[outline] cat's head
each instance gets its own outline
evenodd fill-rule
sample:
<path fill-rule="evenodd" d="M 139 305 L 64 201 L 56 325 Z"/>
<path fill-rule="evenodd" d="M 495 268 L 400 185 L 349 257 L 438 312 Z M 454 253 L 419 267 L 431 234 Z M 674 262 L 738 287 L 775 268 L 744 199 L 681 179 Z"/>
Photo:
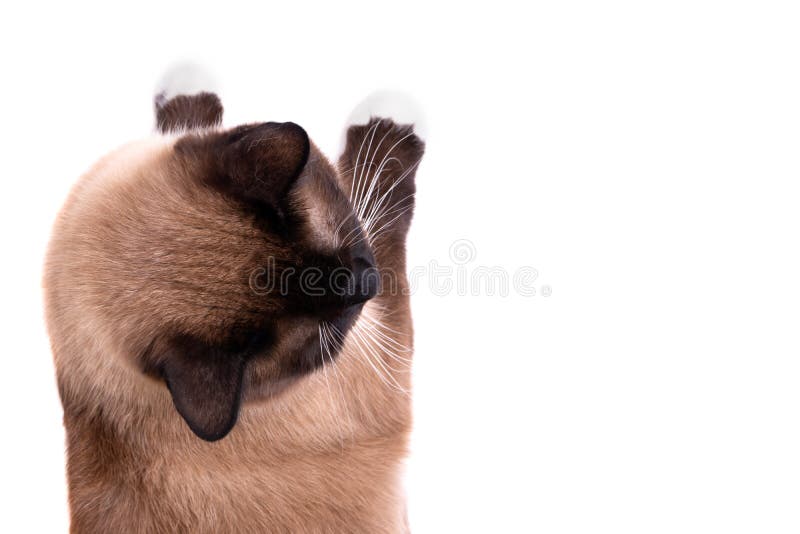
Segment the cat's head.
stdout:
<path fill-rule="evenodd" d="M 217 204 L 226 214 L 210 220 L 204 215 L 184 222 L 182 233 L 172 236 L 180 245 L 173 249 L 173 279 L 196 285 L 194 293 L 207 319 L 197 314 L 187 326 L 167 325 L 169 319 L 181 315 L 179 310 L 166 310 L 165 327 L 142 357 L 146 370 L 165 379 L 179 412 L 199 437 L 212 440 L 225 435 L 234 423 L 243 386 L 248 396 L 268 395 L 337 356 L 337 343 L 320 345 L 320 328 L 324 328 L 342 340 L 366 301 L 376 295 L 379 283 L 374 257 L 348 199 L 340 187 L 335 169 L 309 140 L 305 131 L 294 123 L 267 123 L 242 126 L 219 133 L 185 136 L 176 142 L 171 156 L 171 177 L 194 189 L 193 195 L 210 197 L 199 205 Z M 186 303 L 174 302 L 176 309 Z"/>
<path fill-rule="evenodd" d="M 166 384 L 176 408 L 195 434 L 208 441 L 224 437 L 235 424 L 241 400 L 266 398 L 336 357 L 339 345 L 367 301 L 380 290 L 373 253 L 334 168 L 309 139 L 305 131 L 294 123 L 259 123 L 224 130 L 217 128 L 170 133 L 155 147 L 127 149 L 102 161 L 78 189 L 62 215 L 63 223 L 54 244 L 87 313 L 86 321 L 117 341 L 120 350 L 145 379 Z M 332 342 L 320 344 L 321 328 Z"/>

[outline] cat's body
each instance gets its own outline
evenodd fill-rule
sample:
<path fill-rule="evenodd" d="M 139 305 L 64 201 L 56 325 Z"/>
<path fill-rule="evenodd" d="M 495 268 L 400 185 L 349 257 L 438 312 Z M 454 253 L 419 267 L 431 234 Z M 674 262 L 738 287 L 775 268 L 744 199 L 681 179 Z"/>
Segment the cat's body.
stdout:
<path fill-rule="evenodd" d="M 412 333 L 405 274 L 405 239 L 413 207 L 414 171 L 424 147 L 411 130 L 384 119 L 349 128 L 345 151 L 334 170 L 293 124 L 252 126 L 223 132 L 205 119 L 197 119 L 208 131 L 170 134 L 198 116 L 189 108 L 158 116 L 164 136 L 130 145 L 100 161 L 75 187 L 56 224 L 45 271 L 47 314 L 67 432 L 69 497 L 73 532 L 398 532 L 407 531 L 401 475 L 411 423 L 409 363 Z M 384 279 L 380 290 L 336 304 L 303 295 L 261 297 L 258 276 L 273 257 L 309 266 L 311 257 L 354 265 L 374 263 Z M 236 179 L 243 161 L 249 165 L 241 174 L 249 179 L 254 164 L 262 179 L 241 189 Z M 354 202 L 344 207 L 339 199 L 349 196 Z M 274 235 L 271 224 L 288 228 Z M 270 190 L 257 189 L 268 178 Z"/>

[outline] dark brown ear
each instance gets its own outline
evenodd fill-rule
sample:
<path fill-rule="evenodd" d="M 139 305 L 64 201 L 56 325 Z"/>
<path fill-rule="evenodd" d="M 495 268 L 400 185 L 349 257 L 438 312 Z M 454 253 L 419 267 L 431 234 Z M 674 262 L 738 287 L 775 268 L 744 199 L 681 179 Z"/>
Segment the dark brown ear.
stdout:
<path fill-rule="evenodd" d="M 218 162 L 220 173 L 229 180 L 229 184 L 236 194 L 249 200 L 277 207 L 281 203 L 293 181 L 298 177 L 306 163 L 309 155 L 310 143 L 308 136 L 303 128 L 291 122 L 281 123 L 270 122 L 257 125 L 245 126 L 234 129 L 223 137 L 218 148 Z"/>
<path fill-rule="evenodd" d="M 170 340 L 163 358 L 161 371 L 178 412 L 184 419 L 195 434 L 206 441 L 216 441 L 227 435 L 233 427 L 238 417 L 243 374 L 246 361 L 246 353 L 242 351 L 233 352 L 219 347 L 213 347 L 191 336 L 181 336 Z"/>

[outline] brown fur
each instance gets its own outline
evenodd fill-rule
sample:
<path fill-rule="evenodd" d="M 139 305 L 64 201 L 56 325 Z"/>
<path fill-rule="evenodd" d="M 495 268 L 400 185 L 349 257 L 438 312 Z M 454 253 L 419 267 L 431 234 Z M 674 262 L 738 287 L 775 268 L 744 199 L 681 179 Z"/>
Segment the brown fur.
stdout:
<path fill-rule="evenodd" d="M 222 121 L 223 107 L 217 95 L 210 93 L 201 93 L 193 96 L 179 95 L 168 100 L 162 95 L 158 95 L 155 100 L 156 112 L 156 121 L 158 130 L 163 133 L 200 128 L 207 128 L 219 125 Z"/>
<path fill-rule="evenodd" d="M 407 530 L 401 475 L 411 421 L 410 398 L 387 383 L 409 390 L 409 376 L 378 342 L 369 347 L 385 374 L 381 377 L 365 354 L 364 342 L 350 333 L 322 370 L 297 355 L 311 350 L 309 340 L 317 328 L 316 316 L 304 311 L 305 301 L 254 294 L 248 277 L 271 256 L 295 265 L 336 250 L 348 260 L 358 254 L 373 254 L 377 267 L 395 272 L 397 288 L 383 291 L 364 305 L 354 324 L 378 319 L 397 346 L 412 347 L 412 330 L 405 275 L 405 238 L 413 206 L 414 169 L 424 147 L 409 129 L 385 120 L 349 129 L 346 149 L 335 169 L 312 144 L 301 155 L 293 126 L 264 127 L 284 140 L 253 157 L 250 148 L 268 140 L 256 126 L 164 137 L 131 144 L 102 159 L 76 184 L 55 225 L 45 268 L 46 311 L 67 433 L 67 463 L 72 532 L 402 532 Z M 394 159 L 380 175 L 377 190 L 384 191 L 408 170 L 389 197 L 396 207 L 409 209 L 378 234 L 362 240 L 370 250 L 338 246 L 336 239 L 362 232 L 354 218 L 344 225 L 353 177 L 374 169 L 395 143 Z M 236 378 L 228 373 L 233 362 L 242 361 L 241 408 L 236 403 L 230 428 L 204 419 L 206 404 L 193 404 L 197 379 L 211 390 Z M 192 372 L 199 352 L 225 372 L 189 377 L 185 400 L 200 412 L 179 415 L 179 394 L 169 380 L 184 381 L 179 372 Z M 386 138 L 368 159 L 358 155 L 364 137 Z M 264 171 L 271 187 L 236 182 L 240 167 L 242 177 Z M 255 135 L 240 153 L 228 150 L 243 135 Z M 263 350 L 252 341 L 252 332 L 270 332 Z M 189 429 L 194 416 L 201 430 Z M 230 403 L 209 393 L 212 402 Z M 291 161 L 304 161 L 296 172 Z M 186 117 L 170 121 L 188 125 Z M 286 234 L 274 233 L 282 224 Z M 200 440 L 204 427 L 212 430 Z"/>

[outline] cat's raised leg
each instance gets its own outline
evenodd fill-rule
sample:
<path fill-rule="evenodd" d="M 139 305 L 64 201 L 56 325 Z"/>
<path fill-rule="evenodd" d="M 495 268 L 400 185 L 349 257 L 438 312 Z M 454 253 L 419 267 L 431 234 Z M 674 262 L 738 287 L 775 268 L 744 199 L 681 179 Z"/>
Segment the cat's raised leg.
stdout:
<path fill-rule="evenodd" d="M 366 304 L 350 334 L 354 358 L 363 362 L 368 375 L 373 377 L 385 396 L 382 401 L 399 421 L 410 422 L 410 368 L 413 351 L 413 331 L 409 301 L 410 289 L 406 274 L 406 239 L 415 206 L 415 177 L 425 149 L 416 117 L 408 112 L 411 107 L 401 99 L 401 114 L 397 113 L 398 99 L 379 95 L 364 102 L 356 110 L 345 133 L 344 148 L 338 164 L 341 187 L 349 197 L 364 234 L 355 237 L 367 240 L 374 254 L 380 278 L 378 294 Z"/>
<path fill-rule="evenodd" d="M 399 121 L 414 121 L 416 115 L 406 99 L 379 94 L 368 99 L 355 110 L 345 135 L 344 149 L 338 163 L 343 188 L 350 197 L 355 213 L 361 223 L 366 237 L 374 251 L 379 269 L 384 270 L 391 269 L 402 273 L 405 269 L 405 241 L 413 213 L 415 189 L 415 174 L 424 153 L 425 144 L 418 132 L 419 127 L 414 124 Z"/>

